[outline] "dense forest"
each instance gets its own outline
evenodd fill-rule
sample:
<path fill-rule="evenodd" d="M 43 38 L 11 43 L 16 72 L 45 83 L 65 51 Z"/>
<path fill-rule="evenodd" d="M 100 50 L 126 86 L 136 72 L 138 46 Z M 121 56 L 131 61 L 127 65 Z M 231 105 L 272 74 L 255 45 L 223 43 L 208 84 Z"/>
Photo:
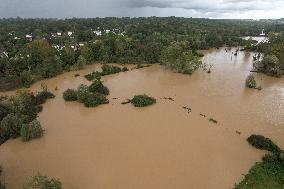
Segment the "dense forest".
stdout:
<path fill-rule="evenodd" d="M 277 32 L 284 31 L 284 25 L 276 21 L 230 20 L 219 20 L 169 17 L 165 18 L 149 17 L 151 18 L 105 18 L 83 19 L 68 19 L 64 20 L 52 19 L 23 19 L 19 18 L 11 19 L 0 19 L 0 90 L 4 90 L 13 89 L 22 86 L 29 87 L 34 81 L 55 76 L 65 71 L 81 69 L 85 64 L 89 64 L 97 61 L 119 63 L 164 63 L 179 72 L 188 73 L 192 73 L 197 67 L 191 64 L 178 66 L 174 65 L 188 61 L 193 61 L 199 64 L 197 50 L 223 46 L 224 45 L 231 46 L 246 45 L 241 36 L 258 36 L 263 29 L 267 32 Z"/>

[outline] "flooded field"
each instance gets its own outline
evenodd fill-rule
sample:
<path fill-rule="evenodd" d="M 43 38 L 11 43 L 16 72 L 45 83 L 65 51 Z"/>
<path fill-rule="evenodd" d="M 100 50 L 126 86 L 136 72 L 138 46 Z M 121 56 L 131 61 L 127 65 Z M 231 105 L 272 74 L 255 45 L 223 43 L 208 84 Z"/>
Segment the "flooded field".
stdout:
<path fill-rule="evenodd" d="M 10 140 L 0 147 L 0 162 L 4 170 L 4 179 L 9 189 L 17 189 L 21 187 L 27 178 L 39 172 L 60 179 L 65 189 L 171 189 L 175 188 L 182 189 L 194 188 L 199 189 L 228 189 L 233 188 L 235 183 L 240 181 L 254 163 L 261 159 L 263 152 L 250 147 L 245 140 L 250 134 L 262 134 L 278 143 L 280 147 L 284 147 L 284 78 L 278 79 L 258 74 L 256 79 L 264 89 L 260 91 L 245 88 L 245 80 L 251 70 L 253 54 L 242 52 L 236 57 L 223 49 L 206 51 L 203 61 L 209 64 L 213 64 L 212 73 L 208 74 L 201 70 L 191 76 L 174 73 L 159 65 L 109 76 L 103 77 L 104 84 L 110 89 L 109 104 L 89 109 L 76 102 L 65 102 L 62 97 L 62 93 L 68 88 L 75 88 L 82 83 L 89 83 L 83 76 L 95 69 L 98 65 L 90 66 L 85 70 L 66 73 L 55 78 L 40 82 L 32 86 L 31 90 L 39 90 L 42 82 L 46 83 L 56 97 L 45 104 L 43 112 L 39 114 L 39 119 L 46 131 L 44 137 L 24 144 L 20 139 Z M 157 104 L 146 108 L 134 108 L 131 104 L 121 105 L 124 100 L 138 94 L 144 93 L 157 98 Z M 193 111 L 189 113 L 182 106 L 189 106 Z M 217 125 L 209 121 L 210 117 L 217 120 Z M 174 101 L 163 99 L 170 96 Z M 81 77 L 73 77 L 78 73 Z"/>

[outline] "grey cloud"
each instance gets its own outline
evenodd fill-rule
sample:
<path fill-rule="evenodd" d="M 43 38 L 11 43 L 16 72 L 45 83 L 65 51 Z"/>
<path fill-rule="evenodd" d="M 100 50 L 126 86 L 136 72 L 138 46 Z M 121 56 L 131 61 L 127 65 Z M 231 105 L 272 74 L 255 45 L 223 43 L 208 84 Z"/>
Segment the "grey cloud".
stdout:
<path fill-rule="evenodd" d="M 135 17 L 142 16 L 174 16 L 193 17 L 234 18 L 267 18 L 284 17 L 284 0 L 202 0 L 123 0 L 0 0 L 0 17 L 14 17 L 18 16 L 25 17 L 42 17 L 57 18 L 84 17 L 97 17 L 116 16 L 120 17 L 125 16 Z"/>

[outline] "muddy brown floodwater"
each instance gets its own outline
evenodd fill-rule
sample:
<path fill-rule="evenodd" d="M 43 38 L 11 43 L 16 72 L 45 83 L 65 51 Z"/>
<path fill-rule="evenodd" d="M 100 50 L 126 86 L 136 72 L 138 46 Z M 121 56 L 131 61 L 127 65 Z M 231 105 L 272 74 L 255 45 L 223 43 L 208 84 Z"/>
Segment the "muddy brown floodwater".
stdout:
<path fill-rule="evenodd" d="M 273 78 L 258 74 L 257 81 L 264 87 L 262 91 L 246 89 L 243 84 L 252 66 L 252 54 L 242 52 L 236 57 L 222 49 L 207 51 L 203 61 L 214 65 L 211 75 L 201 70 L 191 76 L 174 73 L 158 65 L 115 75 L 103 77 L 104 83 L 110 90 L 110 104 L 88 109 L 75 102 L 63 102 L 62 93 L 68 88 L 75 88 L 82 83 L 88 83 L 82 76 L 92 71 L 99 65 L 91 66 L 82 71 L 66 73 L 57 77 L 44 81 L 52 91 L 56 94 L 56 98 L 48 101 L 44 106 L 43 112 L 39 114 L 39 119 L 46 131 L 44 137 L 24 144 L 20 139 L 10 140 L 0 147 L 0 162 L 4 170 L 4 178 L 8 189 L 17 189 L 21 187 L 28 177 L 40 173 L 59 178 L 62 182 L 65 189 L 186 189 L 190 188 L 199 189 L 228 189 L 233 188 L 235 183 L 241 181 L 243 177 L 255 162 L 260 161 L 263 153 L 249 146 L 245 139 L 251 134 L 262 134 L 276 141 L 280 146 L 284 148 L 284 79 Z M 157 97 L 157 104 L 146 108 L 134 108 L 131 104 L 121 105 L 120 103 L 136 94 L 145 94 Z M 41 82 L 32 86 L 31 90 L 39 90 Z M 209 121 L 209 117 L 218 120 L 218 125 Z M 193 109 L 191 113 L 181 107 L 187 106 Z M 163 99 L 165 97 L 172 97 L 174 101 Z M 74 77 L 74 73 L 79 73 L 82 77 Z M 57 85 L 58 91 L 53 90 Z"/>

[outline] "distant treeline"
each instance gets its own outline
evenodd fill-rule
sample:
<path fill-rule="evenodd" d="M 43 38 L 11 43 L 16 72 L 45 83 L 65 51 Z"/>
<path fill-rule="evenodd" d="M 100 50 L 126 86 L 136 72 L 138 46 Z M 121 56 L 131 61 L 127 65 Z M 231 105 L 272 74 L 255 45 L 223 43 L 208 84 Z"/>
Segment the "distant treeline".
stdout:
<path fill-rule="evenodd" d="M 230 46 L 245 45 L 245 42 L 239 37 L 248 35 L 255 36 L 259 35 L 263 29 L 267 32 L 277 32 L 284 31 L 284 25 L 274 21 L 230 20 L 217 20 L 169 17 L 165 18 L 149 17 L 151 18 L 105 18 L 83 19 L 68 19 L 64 20 L 50 19 L 0 19 L 0 90 L 4 90 L 16 88 L 22 86 L 29 86 L 35 81 L 44 78 L 52 77 L 64 71 L 80 69 L 85 65 L 97 61 L 119 63 L 153 63 L 164 62 L 181 72 L 186 73 L 190 73 L 196 69 L 196 65 L 190 65 L 174 66 L 173 63 L 180 63 L 194 60 L 196 63 L 197 50 L 223 46 L 224 45 Z M 169 49 L 182 49 L 183 50 L 178 52 L 182 57 L 172 54 L 164 54 L 173 52 Z M 175 57 L 179 57 L 179 59 L 171 60 Z M 186 70 L 181 69 L 186 66 Z"/>

